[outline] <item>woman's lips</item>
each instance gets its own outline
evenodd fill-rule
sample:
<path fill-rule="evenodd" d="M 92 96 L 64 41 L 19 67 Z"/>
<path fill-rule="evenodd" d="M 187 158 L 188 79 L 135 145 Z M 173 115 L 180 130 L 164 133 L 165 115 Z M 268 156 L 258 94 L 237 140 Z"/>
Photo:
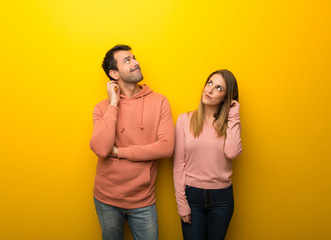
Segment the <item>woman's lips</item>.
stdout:
<path fill-rule="evenodd" d="M 208 99 L 212 99 L 212 97 L 207 94 L 205 94 L 205 97 Z"/>

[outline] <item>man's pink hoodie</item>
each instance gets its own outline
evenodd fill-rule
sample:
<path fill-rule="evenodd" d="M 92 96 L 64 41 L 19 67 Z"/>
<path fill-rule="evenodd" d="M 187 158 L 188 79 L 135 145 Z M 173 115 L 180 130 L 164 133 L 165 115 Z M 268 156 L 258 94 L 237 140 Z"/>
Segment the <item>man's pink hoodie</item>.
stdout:
<path fill-rule="evenodd" d="M 172 156 L 174 147 L 174 127 L 169 103 L 166 97 L 154 92 L 146 85 L 142 85 L 142 90 L 131 97 L 120 95 L 120 102 L 119 107 L 111 106 L 108 99 L 101 102 L 96 105 L 93 112 L 93 121 L 94 125 L 92 137 L 90 141 L 91 148 L 99 158 L 97 166 L 94 188 L 93 192 L 96 199 L 106 204 L 117 207 L 129 209 L 145 207 L 155 203 L 154 185 L 157 172 L 157 159 L 168 158 Z M 118 147 L 118 158 L 114 158 L 109 156 L 114 145 Z"/>

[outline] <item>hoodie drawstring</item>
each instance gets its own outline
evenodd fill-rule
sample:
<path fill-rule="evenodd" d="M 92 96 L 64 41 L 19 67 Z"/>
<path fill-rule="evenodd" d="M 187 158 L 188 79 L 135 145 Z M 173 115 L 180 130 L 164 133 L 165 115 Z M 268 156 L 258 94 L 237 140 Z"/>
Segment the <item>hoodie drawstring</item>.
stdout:
<path fill-rule="evenodd" d="M 141 104 L 140 121 L 140 126 L 139 124 L 140 129 L 144 129 L 143 119 L 144 105 L 144 93 L 145 95 L 144 86 L 143 89 L 141 91 Z M 121 106 L 119 110 L 120 126 L 120 132 L 123 133 L 125 129 L 124 125 L 123 110 L 123 105 L 122 103 L 122 108 Z M 120 105 L 121 105 L 121 99 L 120 101 Z"/>
<path fill-rule="evenodd" d="M 121 133 L 124 132 L 124 125 L 123 120 L 124 122 L 123 115 L 121 109 L 119 109 L 120 118 L 121 120 L 121 124 L 120 122 L 121 127 L 120 131 Z"/>
<path fill-rule="evenodd" d="M 144 101 L 144 97 L 143 90 L 141 91 L 142 93 L 142 99 L 141 108 L 141 112 L 140 127 L 142 129 L 144 129 L 143 122 L 143 113 Z"/>

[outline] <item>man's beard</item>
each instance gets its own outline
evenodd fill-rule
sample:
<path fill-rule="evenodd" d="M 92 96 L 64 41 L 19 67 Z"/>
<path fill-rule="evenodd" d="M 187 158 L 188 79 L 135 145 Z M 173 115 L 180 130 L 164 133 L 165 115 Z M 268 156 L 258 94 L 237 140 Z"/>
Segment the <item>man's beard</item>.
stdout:
<path fill-rule="evenodd" d="M 143 76 L 141 72 L 140 74 L 131 75 L 127 77 L 125 77 L 121 76 L 122 80 L 127 83 L 137 83 L 143 80 Z"/>

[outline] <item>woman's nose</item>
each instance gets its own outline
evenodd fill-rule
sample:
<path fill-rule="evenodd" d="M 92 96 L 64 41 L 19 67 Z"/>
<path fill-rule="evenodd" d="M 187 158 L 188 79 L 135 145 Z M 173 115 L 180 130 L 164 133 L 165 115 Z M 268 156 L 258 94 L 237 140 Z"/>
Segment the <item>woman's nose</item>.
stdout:
<path fill-rule="evenodd" d="M 207 89 L 209 93 L 213 93 L 213 89 L 215 88 L 212 87 L 210 87 Z"/>

